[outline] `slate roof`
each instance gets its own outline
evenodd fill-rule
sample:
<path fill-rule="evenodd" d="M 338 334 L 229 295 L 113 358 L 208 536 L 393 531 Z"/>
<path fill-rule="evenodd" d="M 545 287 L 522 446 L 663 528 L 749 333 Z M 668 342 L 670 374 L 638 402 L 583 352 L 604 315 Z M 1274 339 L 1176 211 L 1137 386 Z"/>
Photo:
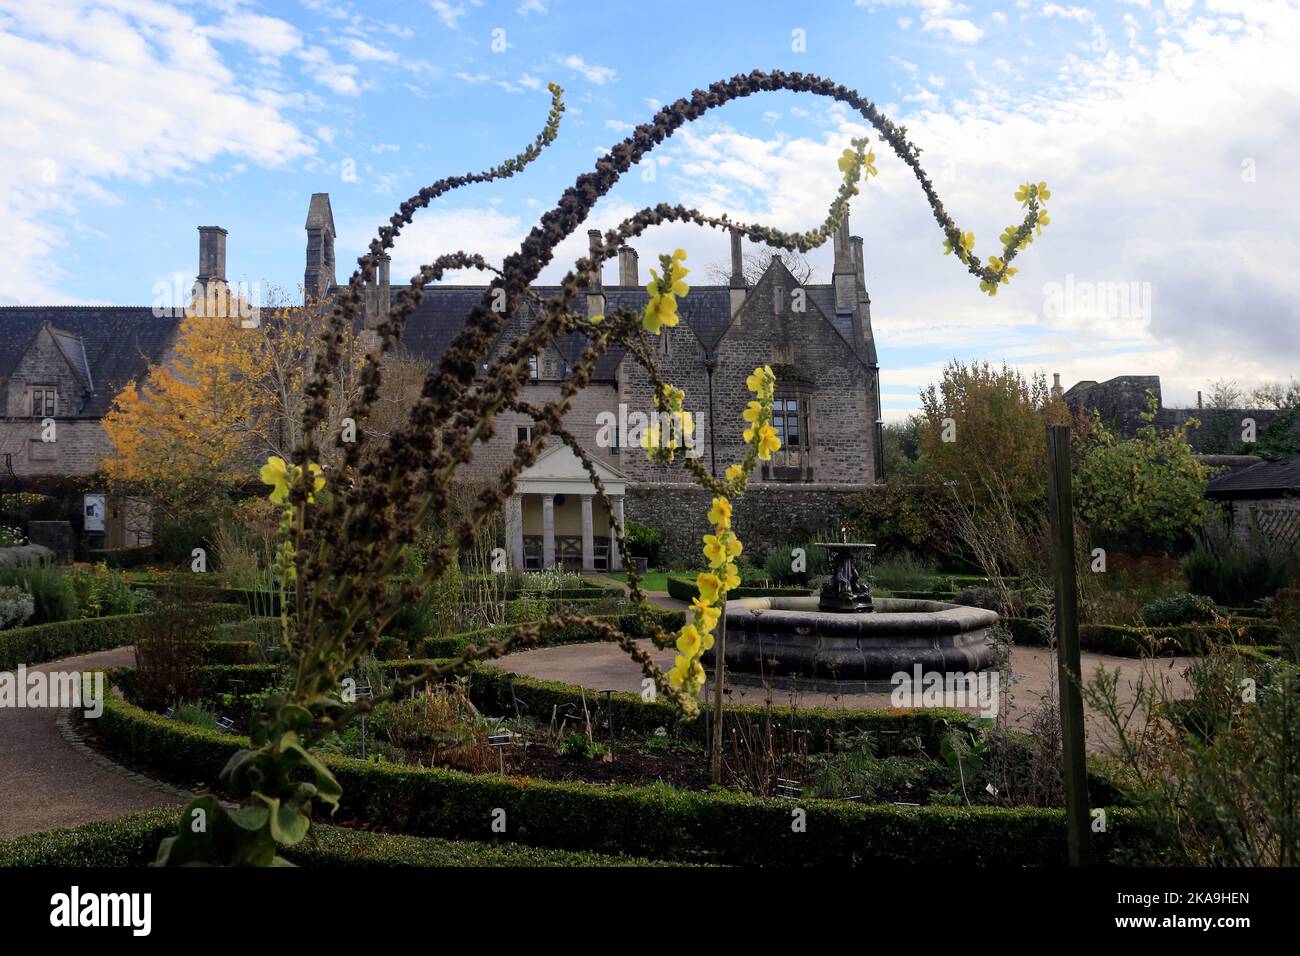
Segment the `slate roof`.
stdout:
<path fill-rule="evenodd" d="M 1300 492 L 1300 458 L 1285 461 L 1262 462 L 1214 479 L 1208 484 L 1206 492 L 1207 497 L 1222 499 L 1260 497 L 1277 497 L 1286 492 Z"/>
<path fill-rule="evenodd" d="M 48 322 L 55 331 L 69 334 L 55 338 L 75 369 L 80 358 L 79 378 L 89 378 L 94 390 L 76 417 L 100 417 L 106 413 L 116 395 L 125 384 L 144 375 L 150 364 L 161 357 L 179 321 L 175 316 L 156 317 L 151 307 L 12 306 L 0 308 L 0 379 L 7 380 L 43 324 Z"/>

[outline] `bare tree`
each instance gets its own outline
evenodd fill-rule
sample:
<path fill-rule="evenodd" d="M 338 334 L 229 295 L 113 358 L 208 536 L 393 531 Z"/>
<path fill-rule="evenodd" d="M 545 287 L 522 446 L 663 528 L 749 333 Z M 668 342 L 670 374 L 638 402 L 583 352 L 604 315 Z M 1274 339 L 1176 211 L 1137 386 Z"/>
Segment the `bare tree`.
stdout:
<path fill-rule="evenodd" d="M 797 251 L 778 250 L 774 252 L 765 251 L 744 253 L 742 257 L 742 271 L 747 285 L 752 286 L 760 280 L 774 258 L 781 260 L 800 285 L 808 285 L 814 277 L 814 269 L 803 254 Z M 715 284 L 728 285 L 731 275 L 731 265 L 728 261 L 709 264 L 705 268 L 706 273 Z"/>

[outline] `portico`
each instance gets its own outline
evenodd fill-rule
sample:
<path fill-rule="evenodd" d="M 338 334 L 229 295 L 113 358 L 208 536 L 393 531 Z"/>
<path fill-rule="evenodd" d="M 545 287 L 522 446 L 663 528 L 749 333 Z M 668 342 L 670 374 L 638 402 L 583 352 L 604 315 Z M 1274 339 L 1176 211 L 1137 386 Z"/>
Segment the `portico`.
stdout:
<path fill-rule="evenodd" d="M 619 571 L 622 567 L 613 528 L 622 526 L 626 478 L 615 469 L 597 459 L 595 467 L 614 508 L 610 514 L 581 462 L 571 448 L 559 443 L 544 451 L 537 461 L 517 478 L 515 494 L 508 500 L 506 510 L 507 549 L 511 566 L 520 570 L 538 570 L 555 567 L 584 572 Z"/>

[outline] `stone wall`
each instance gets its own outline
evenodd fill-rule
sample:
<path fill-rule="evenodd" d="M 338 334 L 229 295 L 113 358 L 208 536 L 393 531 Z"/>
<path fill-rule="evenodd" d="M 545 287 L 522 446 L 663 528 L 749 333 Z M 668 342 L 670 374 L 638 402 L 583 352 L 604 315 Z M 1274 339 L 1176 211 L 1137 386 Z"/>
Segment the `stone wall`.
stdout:
<path fill-rule="evenodd" d="M 736 503 L 732 524 L 745 546 L 743 560 L 760 565 L 770 548 L 807 541 L 809 536 L 832 532 L 838 537 L 841 517 L 851 509 L 853 500 L 869 486 L 836 484 L 763 484 L 753 483 Z M 706 517 L 711 501 L 711 494 L 693 483 L 631 484 L 626 488 L 625 517 L 663 530 L 665 537 L 665 561 L 697 563 L 701 560 L 701 536 L 711 530 Z"/>

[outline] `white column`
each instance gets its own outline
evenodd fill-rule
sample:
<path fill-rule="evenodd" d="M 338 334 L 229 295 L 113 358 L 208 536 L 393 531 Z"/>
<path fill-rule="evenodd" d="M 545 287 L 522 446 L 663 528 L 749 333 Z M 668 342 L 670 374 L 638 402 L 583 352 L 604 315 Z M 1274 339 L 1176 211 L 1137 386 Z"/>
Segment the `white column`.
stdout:
<path fill-rule="evenodd" d="M 544 494 L 542 498 L 543 512 L 543 568 L 552 568 L 555 564 L 554 494 Z"/>
<path fill-rule="evenodd" d="M 593 520 L 592 495 L 584 494 L 581 498 L 582 536 L 582 570 L 589 572 L 594 571 L 594 524 Z"/>
<path fill-rule="evenodd" d="M 610 553 L 610 568 L 613 572 L 622 570 L 622 557 L 618 547 L 617 539 L 614 529 L 622 530 L 624 521 L 624 499 L 622 495 L 612 496 L 613 512 L 611 516 Z"/>
<path fill-rule="evenodd" d="M 506 510 L 506 532 L 508 556 L 508 561 L 511 567 L 518 570 L 524 570 L 524 544 L 523 499 L 522 494 L 515 494 L 508 499 Z"/>

